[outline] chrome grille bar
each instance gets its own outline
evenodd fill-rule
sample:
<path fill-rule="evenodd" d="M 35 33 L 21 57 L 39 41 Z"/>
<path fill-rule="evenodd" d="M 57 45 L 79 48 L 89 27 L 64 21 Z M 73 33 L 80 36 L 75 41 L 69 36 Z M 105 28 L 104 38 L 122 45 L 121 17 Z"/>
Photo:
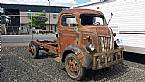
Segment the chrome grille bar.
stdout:
<path fill-rule="evenodd" d="M 110 45 L 111 47 L 111 37 L 109 36 L 98 36 L 98 39 L 99 43 L 98 41 L 99 47 L 99 52 L 107 52 L 111 49 Z"/>

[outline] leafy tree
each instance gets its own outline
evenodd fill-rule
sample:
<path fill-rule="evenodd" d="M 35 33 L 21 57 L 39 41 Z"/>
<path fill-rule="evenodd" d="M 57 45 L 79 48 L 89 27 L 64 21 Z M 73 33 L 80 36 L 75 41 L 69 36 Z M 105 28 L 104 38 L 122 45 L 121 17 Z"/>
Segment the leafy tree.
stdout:
<path fill-rule="evenodd" d="M 29 26 L 31 26 L 31 24 L 32 24 L 32 27 L 35 27 L 36 29 L 46 29 L 45 27 L 46 27 L 46 22 L 48 21 L 48 18 L 47 18 L 45 13 L 37 13 L 37 14 L 31 17 L 30 15 L 29 18 L 31 20 L 32 17 L 32 21 L 31 22 L 29 22 Z M 32 23 L 31 23 L 32 22 Z"/>

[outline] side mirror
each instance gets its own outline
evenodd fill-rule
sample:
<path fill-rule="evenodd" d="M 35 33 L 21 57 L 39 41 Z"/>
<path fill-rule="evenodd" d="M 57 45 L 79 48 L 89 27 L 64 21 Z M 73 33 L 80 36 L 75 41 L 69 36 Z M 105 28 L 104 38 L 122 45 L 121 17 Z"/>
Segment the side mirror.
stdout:
<path fill-rule="evenodd" d="M 58 39 L 59 35 L 59 34 L 56 32 L 55 34 Z"/>
<path fill-rule="evenodd" d="M 111 11 L 111 16 L 112 18 L 113 14 Z"/>
<path fill-rule="evenodd" d="M 108 26 L 113 16 L 113 13 L 111 11 L 111 16 L 107 24 Z"/>
<path fill-rule="evenodd" d="M 116 35 L 116 33 L 113 33 L 114 38 Z"/>

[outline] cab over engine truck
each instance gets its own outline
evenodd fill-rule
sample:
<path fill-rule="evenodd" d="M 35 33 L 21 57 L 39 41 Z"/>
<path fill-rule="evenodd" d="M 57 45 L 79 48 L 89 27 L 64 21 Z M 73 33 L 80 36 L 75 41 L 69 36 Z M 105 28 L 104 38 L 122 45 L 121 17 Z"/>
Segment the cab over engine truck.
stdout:
<path fill-rule="evenodd" d="M 58 33 L 56 34 L 57 40 L 53 41 L 45 40 L 41 40 L 31 41 L 29 45 L 29 52 L 31 52 L 33 58 L 39 57 L 39 50 L 44 50 L 48 52 L 53 52 L 56 56 L 55 60 L 56 60 L 62 64 L 60 65 L 64 65 L 65 68 L 68 75 L 69 76 L 73 79 L 78 80 L 82 80 L 85 74 L 86 70 L 90 69 L 95 70 L 113 66 L 115 64 L 121 64 L 123 61 L 123 55 L 122 51 L 123 49 L 118 46 L 117 45 L 114 40 L 115 34 L 114 35 L 111 29 L 106 22 L 105 18 L 102 12 L 94 10 L 84 9 L 66 9 L 68 10 L 63 10 L 60 15 L 58 21 L 58 25 L 57 30 L 58 28 Z"/>

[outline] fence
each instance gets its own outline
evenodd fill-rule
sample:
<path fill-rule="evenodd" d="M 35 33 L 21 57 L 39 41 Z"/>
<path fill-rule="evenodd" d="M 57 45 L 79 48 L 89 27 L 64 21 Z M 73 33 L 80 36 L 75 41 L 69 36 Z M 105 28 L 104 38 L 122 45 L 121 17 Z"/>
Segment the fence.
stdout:
<path fill-rule="evenodd" d="M 2 50 L 1 48 L 5 46 L 18 45 L 28 45 L 28 44 L 30 41 L 39 39 L 40 40 L 45 40 L 47 39 L 52 40 L 56 39 L 55 36 L 54 32 L 56 32 L 56 26 L 57 28 L 56 22 L 57 24 L 57 19 L 56 14 L 54 18 L 53 15 L 53 14 L 49 16 L 49 14 L 45 14 L 39 13 L 43 15 L 42 16 L 37 14 L 34 14 L 34 13 L 29 16 L 26 12 L 20 12 L 20 15 L 1 15 L 0 18 L 1 16 L 0 31 L 0 51 Z"/>
<path fill-rule="evenodd" d="M 2 28 L 1 26 L 2 30 L 2 34 L 5 35 L 21 35 L 25 34 L 25 35 L 29 34 L 27 35 L 34 33 L 47 33 L 54 32 L 56 31 L 57 23 L 58 18 L 56 14 L 54 15 L 55 14 L 41 13 L 33 13 L 29 14 L 31 13 L 28 14 L 27 12 L 23 13 L 25 12 L 20 12 L 20 15 L 4 15 L 0 16 L 2 17 Z"/>

